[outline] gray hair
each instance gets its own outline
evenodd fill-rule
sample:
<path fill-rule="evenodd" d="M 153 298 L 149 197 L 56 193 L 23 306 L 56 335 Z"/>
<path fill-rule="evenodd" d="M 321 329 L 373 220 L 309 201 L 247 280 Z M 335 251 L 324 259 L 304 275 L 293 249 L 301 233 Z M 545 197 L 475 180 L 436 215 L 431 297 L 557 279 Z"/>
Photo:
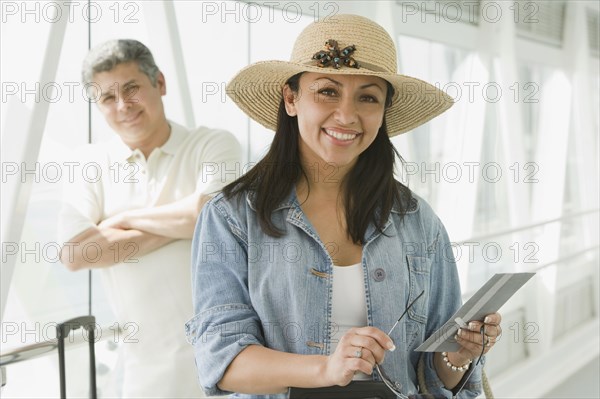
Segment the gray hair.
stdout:
<path fill-rule="evenodd" d="M 148 76 L 152 85 L 156 86 L 159 69 L 155 62 L 152 54 L 148 48 L 142 43 L 136 40 L 130 39 L 120 39 L 107 41 L 91 49 L 84 60 L 82 68 L 82 82 L 86 85 L 93 81 L 93 76 L 97 73 L 109 71 L 121 63 L 136 62 L 141 72 Z"/>

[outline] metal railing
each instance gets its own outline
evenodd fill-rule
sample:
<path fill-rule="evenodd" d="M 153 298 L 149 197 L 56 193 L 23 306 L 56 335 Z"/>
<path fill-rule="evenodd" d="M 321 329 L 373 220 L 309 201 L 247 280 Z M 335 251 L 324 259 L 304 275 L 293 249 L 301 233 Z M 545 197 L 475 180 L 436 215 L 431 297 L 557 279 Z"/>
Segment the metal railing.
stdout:
<path fill-rule="evenodd" d="M 53 351 L 58 349 L 58 339 L 51 339 L 45 341 L 14 348 L 0 353 L 0 367 L 4 367 L 8 365 L 24 361 L 27 361 L 51 354 Z M 65 345 L 66 349 L 72 349 L 89 344 L 89 339 L 79 334 L 75 334 L 65 341 Z M 96 342 L 97 342 L 107 339 L 99 337 Z"/>
<path fill-rule="evenodd" d="M 462 245 L 469 242 L 477 242 L 486 240 L 497 237 L 511 234 L 532 229 L 535 228 L 544 226 L 548 224 L 554 223 L 570 219 L 594 213 L 598 213 L 600 209 L 596 208 L 597 209 L 590 209 L 582 211 L 565 214 L 560 217 L 540 222 L 533 223 L 528 225 L 521 226 L 496 232 L 474 237 L 469 239 L 459 241 L 458 244 Z"/>
<path fill-rule="evenodd" d="M 456 242 L 460 246 L 469 243 L 485 241 L 498 237 L 504 236 L 529 230 L 555 223 L 572 219 L 600 212 L 600 208 L 594 208 L 565 214 L 560 217 L 503 230 L 492 233 L 485 234 Z M 564 263 L 600 249 L 600 244 L 595 244 L 560 256 L 554 259 L 537 266 L 529 271 L 537 272 L 550 266 Z M 476 291 L 476 289 L 470 289 L 462 294 L 463 301 L 468 300 Z"/>
<path fill-rule="evenodd" d="M 85 345 L 89 346 L 90 366 L 90 392 L 91 398 L 96 398 L 96 391 L 95 354 L 94 347 L 95 343 L 101 340 L 99 336 L 96 340 L 95 329 L 96 325 L 94 316 L 81 316 L 56 325 L 57 338 L 41 342 L 14 348 L 0 354 L 0 386 L 5 386 L 7 381 L 6 372 L 6 366 L 20 362 L 32 360 L 49 354 L 57 349 L 59 364 L 60 390 L 61 398 L 66 397 L 65 359 L 64 353 L 66 349 L 73 349 L 77 347 Z M 76 334 L 71 335 L 70 333 L 81 328 L 88 333 Z"/>

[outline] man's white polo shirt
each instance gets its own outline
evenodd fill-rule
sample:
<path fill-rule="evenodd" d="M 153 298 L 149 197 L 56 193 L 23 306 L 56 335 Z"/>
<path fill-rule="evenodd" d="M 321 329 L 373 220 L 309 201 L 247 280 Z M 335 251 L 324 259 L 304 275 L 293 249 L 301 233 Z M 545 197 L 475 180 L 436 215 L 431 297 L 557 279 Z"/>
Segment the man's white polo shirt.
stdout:
<path fill-rule="evenodd" d="M 240 175 L 240 145 L 227 131 L 200 128 L 192 132 L 170 121 L 172 130 L 169 138 L 163 146 L 154 150 L 146 160 L 139 150 L 131 150 L 118 137 L 108 142 L 88 146 L 79 154 L 84 177 L 65 187 L 65 202 L 59 224 L 59 239 L 65 242 L 107 218 L 127 210 L 151 207 L 171 203 L 194 193 L 213 194 Z M 127 325 L 123 342 L 125 368 L 123 397 L 201 397 L 191 345 L 185 339 L 184 324 L 193 314 L 191 292 L 190 268 L 191 240 L 176 240 L 144 256 L 137 256 L 132 245 L 129 261 L 101 269 L 107 296 L 112 303 L 117 320 L 122 328 Z M 93 248 L 88 252 L 94 256 Z"/>

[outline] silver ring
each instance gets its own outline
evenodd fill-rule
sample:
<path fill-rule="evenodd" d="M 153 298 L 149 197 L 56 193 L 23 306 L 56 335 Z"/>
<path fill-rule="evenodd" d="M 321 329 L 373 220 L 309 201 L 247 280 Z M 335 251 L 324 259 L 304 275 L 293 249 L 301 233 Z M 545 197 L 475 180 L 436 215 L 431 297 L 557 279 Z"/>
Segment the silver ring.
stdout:
<path fill-rule="evenodd" d="M 356 359 L 357 358 L 361 358 L 362 356 L 362 348 L 357 350 L 356 350 L 354 355 Z"/>

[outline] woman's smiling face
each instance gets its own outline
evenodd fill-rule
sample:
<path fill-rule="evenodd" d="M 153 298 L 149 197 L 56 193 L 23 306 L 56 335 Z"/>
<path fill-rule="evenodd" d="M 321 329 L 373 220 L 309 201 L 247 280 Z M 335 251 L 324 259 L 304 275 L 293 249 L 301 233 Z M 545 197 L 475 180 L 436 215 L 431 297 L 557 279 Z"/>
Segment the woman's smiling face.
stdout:
<path fill-rule="evenodd" d="M 293 93 L 287 85 L 284 89 L 285 104 L 288 115 L 297 117 L 300 135 L 299 144 L 300 154 L 303 162 L 311 164 L 317 162 L 332 164 L 337 168 L 345 168 L 353 166 L 359 155 L 369 147 L 374 140 L 383 122 L 387 89 L 386 80 L 372 76 L 350 75 L 340 75 L 313 73 L 304 73 L 300 76 L 298 93 Z"/>

